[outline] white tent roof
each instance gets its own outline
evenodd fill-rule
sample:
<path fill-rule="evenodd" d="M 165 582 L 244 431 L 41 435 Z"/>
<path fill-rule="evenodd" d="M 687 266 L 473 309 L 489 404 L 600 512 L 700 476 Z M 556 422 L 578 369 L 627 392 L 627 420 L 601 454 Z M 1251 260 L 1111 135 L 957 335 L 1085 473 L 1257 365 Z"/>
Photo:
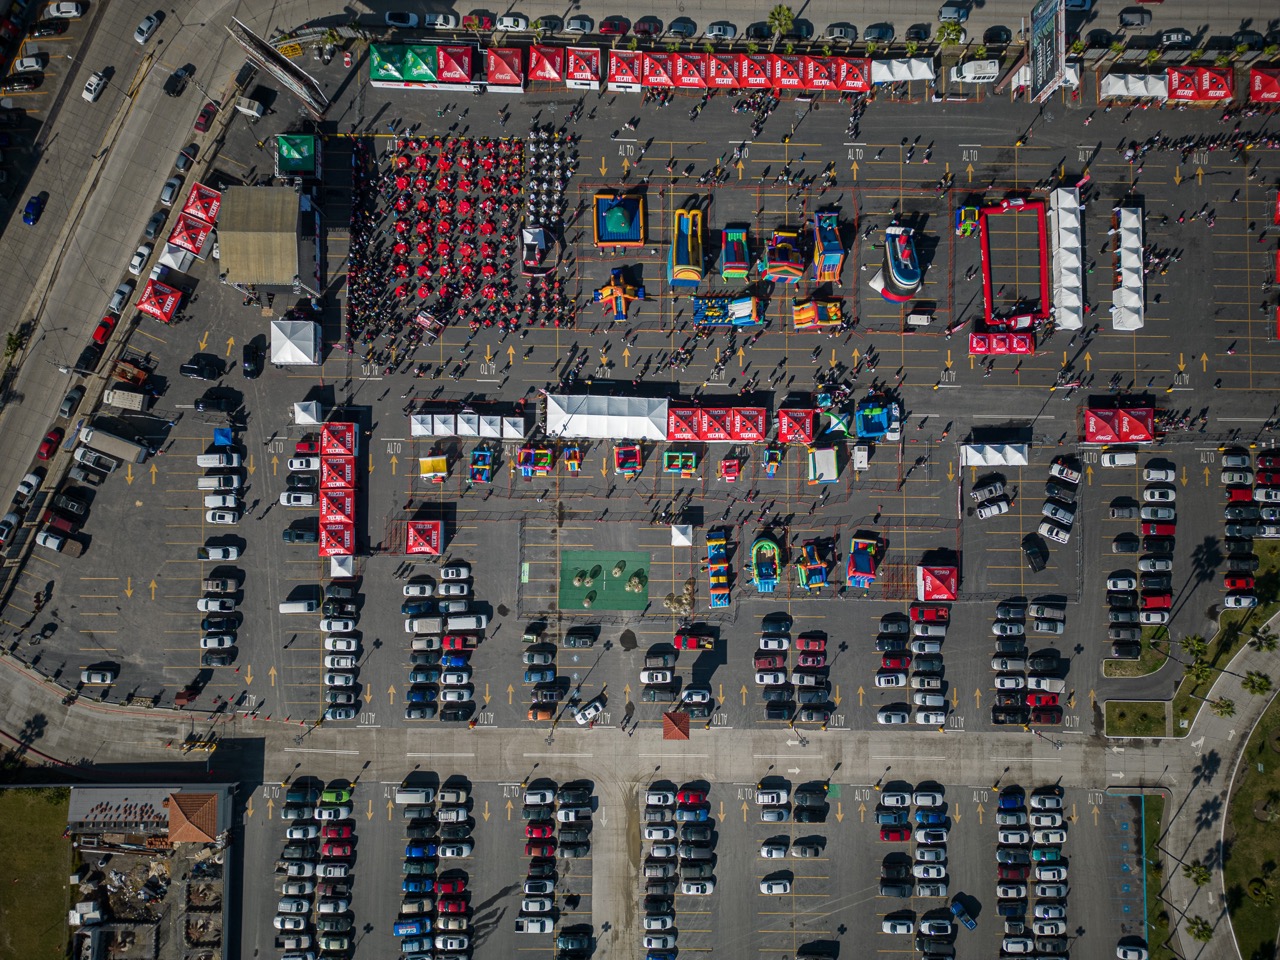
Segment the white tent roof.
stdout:
<path fill-rule="evenodd" d="M 494 415 L 481 415 L 479 418 L 479 436 L 486 438 L 501 438 L 501 417 Z"/>
<path fill-rule="evenodd" d="M 464 412 L 457 416 L 457 432 L 460 437 L 478 437 L 480 434 L 479 417 L 477 414 Z"/>
<path fill-rule="evenodd" d="M 871 83 L 886 83 L 916 80 L 935 80 L 935 70 L 932 58 L 872 60 Z"/>
<path fill-rule="evenodd" d="M 611 439 L 665 440 L 667 435 L 667 416 L 668 404 L 666 400 L 635 397 L 550 394 L 546 399 L 546 433 L 552 437 Z"/>
<path fill-rule="evenodd" d="M 510 440 L 526 438 L 526 429 L 524 420 L 522 416 L 504 416 L 502 419 L 502 438 Z"/>
<path fill-rule="evenodd" d="M 340 579 L 351 578 L 355 576 L 354 567 L 354 558 L 349 555 L 332 555 L 330 558 L 330 573 L 329 575 L 331 579 Z"/>
<path fill-rule="evenodd" d="M 455 414 L 415 414 L 410 417 L 410 434 L 415 437 L 436 437 L 457 436 L 467 438 L 500 438 L 506 440 L 517 440 L 524 439 L 526 432 L 523 418 L 519 416 L 480 415 L 473 413 Z"/>
<path fill-rule="evenodd" d="M 1099 92 L 1100 99 L 1115 98 L 1130 98 L 1164 100 L 1168 100 L 1167 79 L 1164 74 L 1156 75 L 1110 73 L 1102 77 Z"/>
<path fill-rule="evenodd" d="M 1118 270 L 1120 281 L 1113 291 L 1112 326 L 1116 331 L 1131 331 L 1141 329 L 1145 321 L 1145 307 L 1143 261 L 1143 236 L 1142 211 L 1137 208 L 1121 208 L 1118 215 L 1119 237 Z"/>
<path fill-rule="evenodd" d="M 315 425 L 323 422 L 323 412 L 321 403 L 314 401 L 295 403 L 293 407 L 293 419 L 295 424 Z"/>
<path fill-rule="evenodd" d="M 271 362 L 278 365 L 314 365 L 319 362 L 321 335 L 320 325 L 311 321 L 292 319 L 272 320 Z"/>
<path fill-rule="evenodd" d="M 691 525 L 671 525 L 671 546 L 693 546 L 693 529 Z"/>
<path fill-rule="evenodd" d="M 1058 188 L 1051 193 L 1051 204 L 1054 222 L 1054 232 L 1052 237 L 1053 297 L 1056 324 L 1060 329 L 1077 330 L 1083 328 L 1085 303 L 1084 298 L 1083 229 L 1079 190 L 1075 188 Z"/>
<path fill-rule="evenodd" d="M 1066 65 L 1062 80 L 1060 85 L 1069 89 L 1074 89 L 1080 87 L 1080 64 L 1070 60 Z M 1015 75 L 1014 82 L 1015 86 L 1031 87 L 1032 75 L 1030 64 L 1021 67 Z"/>
<path fill-rule="evenodd" d="M 964 444 L 960 446 L 961 466 L 1025 466 L 1028 462 L 1028 446 L 1024 444 Z"/>

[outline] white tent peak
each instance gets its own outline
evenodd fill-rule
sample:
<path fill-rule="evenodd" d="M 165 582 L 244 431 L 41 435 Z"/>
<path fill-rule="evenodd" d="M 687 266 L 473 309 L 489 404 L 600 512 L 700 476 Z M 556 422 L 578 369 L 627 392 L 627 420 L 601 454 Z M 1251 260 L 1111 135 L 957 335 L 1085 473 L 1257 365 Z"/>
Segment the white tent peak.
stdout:
<path fill-rule="evenodd" d="M 319 363 L 321 336 L 320 326 L 313 321 L 287 318 L 272 321 L 271 362 L 277 365 L 315 365 Z"/>

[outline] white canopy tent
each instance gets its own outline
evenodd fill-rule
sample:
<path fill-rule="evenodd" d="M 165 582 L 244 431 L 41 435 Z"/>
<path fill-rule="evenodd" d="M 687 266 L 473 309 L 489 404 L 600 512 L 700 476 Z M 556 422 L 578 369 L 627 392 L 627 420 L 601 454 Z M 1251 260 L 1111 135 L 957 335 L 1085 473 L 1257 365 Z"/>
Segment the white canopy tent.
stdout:
<path fill-rule="evenodd" d="M 668 400 L 635 397 L 549 394 L 546 398 L 546 433 L 553 438 L 633 439 L 663 441 L 667 438 Z"/>
<path fill-rule="evenodd" d="M 1070 89 L 1077 89 L 1080 85 L 1080 63 L 1072 61 L 1067 61 L 1060 86 Z M 1021 67 L 1015 75 L 1014 82 L 1015 86 L 1031 87 L 1032 75 L 1031 66 L 1028 64 Z"/>
<path fill-rule="evenodd" d="M 691 525 L 680 524 L 671 526 L 671 546 L 693 546 L 693 528 Z"/>
<path fill-rule="evenodd" d="M 410 434 L 414 437 L 450 437 L 522 440 L 526 435 L 524 420 L 519 416 L 479 415 L 468 411 L 457 414 L 415 414 L 410 417 Z"/>
<path fill-rule="evenodd" d="M 1099 98 L 1150 99 L 1163 101 L 1168 99 L 1167 79 L 1164 74 L 1156 75 L 1109 73 L 1101 78 L 1099 90 Z"/>
<path fill-rule="evenodd" d="M 293 420 L 295 424 L 304 425 L 317 425 L 323 423 L 323 409 L 320 403 L 316 401 L 294 403 L 293 408 Z"/>
<path fill-rule="evenodd" d="M 329 577 L 332 579 L 349 579 L 355 577 L 354 558 L 350 555 L 332 555 L 330 558 L 330 572 Z"/>
<path fill-rule="evenodd" d="M 1025 466 L 1028 462 L 1028 444 L 964 444 L 960 446 L 961 466 L 985 467 L 990 466 Z"/>
<path fill-rule="evenodd" d="M 900 82 L 915 80 L 934 80 L 936 75 L 934 64 L 932 58 L 873 60 L 871 66 L 871 80 L 873 84 Z"/>
<path fill-rule="evenodd" d="M 1118 268 L 1119 282 L 1113 291 L 1112 325 L 1115 331 L 1132 331 L 1142 329 L 1145 322 L 1145 304 L 1143 262 L 1143 234 L 1142 211 L 1137 208 L 1120 208 L 1118 215 Z"/>
<path fill-rule="evenodd" d="M 457 415 L 457 430 L 458 436 L 469 438 L 479 437 L 480 433 L 479 426 L 479 416 L 474 413 L 463 412 Z"/>
<path fill-rule="evenodd" d="M 312 321 L 293 319 L 272 320 L 271 363 L 278 365 L 315 365 L 319 363 L 321 339 L 320 325 Z"/>
<path fill-rule="evenodd" d="M 1084 294 L 1083 229 L 1079 190 L 1075 188 L 1058 188 L 1051 193 L 1051 207 L 1054 223 L 1052 242 L 1053 282 L 1053 299 L 1056 323 L 1059 329 L 1076 330 L 1083 328 L 1085 305 Z"/>

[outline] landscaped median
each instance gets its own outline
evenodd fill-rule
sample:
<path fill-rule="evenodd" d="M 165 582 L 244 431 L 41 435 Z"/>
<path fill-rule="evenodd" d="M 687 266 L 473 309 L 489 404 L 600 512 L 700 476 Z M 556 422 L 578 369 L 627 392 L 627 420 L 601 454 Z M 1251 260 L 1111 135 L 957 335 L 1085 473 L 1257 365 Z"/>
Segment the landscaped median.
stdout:
<path fill-rule="evenodd" d="M 66 829 L 69 792 L 61 788 L 18 788 L 0 791 L 0 851 L 4 851 L 6 880 L 0 887 L 0 957 L 59 958 L 66 954 L 68 933 L 67 917 L 72 890 L 67 881 L 73 865 L 73 846 L 63 835 Z"/>
<path fill-rule="evenodd" d="M 1105 706 L 1105 735 L 1112 738 L 1135 737 L 1168 737 L 1168 701 L 1106 701 Z"/>
<path fill-rule="evenodd" d="M 1168 907 L 1160 895 L 1164 887 L 1164 873 L 1166 865 L 1158 845 L 1161 835 L 1165 804 L 1165 797 L 1161 794 L 1148 794 L 1143 799 L 1143 826 L 1145 902 L 1147 929 L 1146 935 L 1150 960 L 1174 960 L 1177 956 L 1168 944 L 1170 937 L 1170 916 Z"/>

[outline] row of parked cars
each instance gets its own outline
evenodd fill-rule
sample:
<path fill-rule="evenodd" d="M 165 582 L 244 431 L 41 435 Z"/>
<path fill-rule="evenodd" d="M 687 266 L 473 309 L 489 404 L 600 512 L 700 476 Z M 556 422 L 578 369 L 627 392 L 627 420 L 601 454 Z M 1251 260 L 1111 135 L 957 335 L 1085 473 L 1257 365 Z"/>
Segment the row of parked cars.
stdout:
<path fill-rule="evenodd" d="M 1061 662 L 1055 652 L 1045 651 L 1029 654 L 1026 639 L 1026 624 L 1029 618 L 1035 632 L 1061 636 L 1065 630 L 1066 608 L 1058 601 L 1040 600 L 1029 603 L 1019 600 L 1009 600 L 998 603 L 992 629 L 995 639 L 995 651 L 991 661 L 996 692 L 991 708 L 993 724 L 1060 724 L 1063 713 L 1060 700 L 1066 683 L 1056 675 L 1061 670 Z"/>
<path fill-rule="evenodd" d="M 642 819 L 642 838 L 651 844 L 643 866 L 645 884 L 643 942 L 649 960 L 671 960 L 675 955 L 678 937 L 674 903 L 676 891 L 689 896 L 709 896 L 715 890 L 715 820 L 711 817 L 707 790 L 690 784 L 677 790 L 668 784 L 659 782 L 651 785 L 645 792 Z"/>
<path fill-rule="evenodd" d="M 826 724 L 829 719 L 830 690 L 829 671 L 826 655 L 826 634 L 819 632 L 807 632 L 796 637 L 794 643 L 790 635 L 792 620 L 786 613 L 774 613 L 763 617 L 757 648 L 753 656 L 755 682 L 762 690 L 766 719 L 784 721 Z"/>
<path fill-rule="evenodd" d="M 337 781 L 325 787 L 312 778 L 301 778 L 287 788 L 281 818 L 289 823 L 285 831 L 285 844 L 276 868 L 281 893 L 273 923 L 278 936 L 276 947 L 285 951 L 280 960 L 316 960 L 318 951 L 321 956 L 346 956 L 351 951 L 353 922 L 351 910 L 352 861 L 354 854 L 353 788 L 347 781 Z"/>
<path fill-rule="evenodd" d="M 1230 450 L 1223 453 L 1221 480 L 1227 486 L 1224 513 L 1226 542 L 1232 555 L 1251 556 L 1253 537 L 1280 538 L 1280 456 L 1270 452 L 1258 454 L 1255 471 L 1249 454 L 1242 450 Z M 1252 569 L 1245 571 L 1232 566 L 1224 576 L 1224 606 L 1237 609 L 1255 606 L 1258 602 Z"/>
<path fill-rule="evenodd" d="M 1066 841 L 1066 828 L 1061 795 L 1055 788 L 1047 788 L 1031 793 L 1029 809 L 1027 795 L 1021 787 L 1011 786 L 1001 792 L 996 810 L 997 851 L 997 913 L 1003 920 L 1002 956 L 1034 955 L 1051 960 L 1061 960 L 1068 950 L 1066 914 L 1067 866 L 1062 857 L 1061 846 Z"/>
<path fill-rule="evenodd" d="M 529 785 L 523 795 L 522 818 L 524 824 L 525 856 L 530 858 L 519 915 L 515 921 L 515 932 L 532 934 L 552 932 L 555 925 L 556 858 L 579 859 L 589 855 L 592 823 L 592 790 L 589 784 L 578 782 L 557 786 L 553 781 L 539 780 Z M 589 941 L 568 951 L 575 954 L 587 950 Z M 559 833 L 557 849 L 556 829 Z"/>
<path fill-rule="evenodd" d="M 915 840 L 913 857 L 887 856 L 882 864 L 879 893 L 884 897 L 946 897 L 948 893 L 947 846 L 950 823 L 941 789 L 923 787 L 914 791 L 892 788 L 881 793 L 875 816 L 881 841 L 893 843 L 908 843 Z"/>
<path fill-rule="evenodd" d="M 470 653 L 476 646 L 478 632 L 488 625 L 487 615 L 471 613 L 473 591 L 470 564 L 461 563 L 441 566 L 438 580 L 417 576 L 404 585 L 401 612 L 407 633 L 412 634 L 408 683 L 405 699 L 405 718 L 411 720 L 466 720 L 473 710 L 474 690 Z"/>
<path fill-rule="evenodd" d="M 469 786 L 464 782 L 448 781 L 438 788 L 424 783 L 406 781 L 395 790 L 395 802 L 401 807 L 403 819 L 408 820 L 402 866 L 402 899 L 392 933 L 399 938 L 403 960 L 469 960 L 472 943 L 471 908 L 467 872 L 453 867 L 444 874 L 439 873 L 440 862 L 470 858 L 474 851 Z"/>
<path fill-rule="evenodd" d="M 911 689 L 911 703 L 892 703 L 879 708 L 876 722 L 886 725 L 913 723 L 940 727 L 945 725 L 947 716 L 942 648 L 950 618 L 950 608 L 942 604 L 916 604 L 910 608 L 909 615 L 891 614 L 881 618 L 875 647 L 881 654 L 881 665 L 875 676 L 875 686 L 879 689 Z"/>
<path fill-rule="evenodd" d="M 1116 538 L 1113 544 L 1141 545 L 1142 554 L 1138 561 L 1138 570 L 1121 569 L 1111 572 L 1106 581 L 1108 633 L 1113 659 L 1137 659 L 1141 654 L 1142 628 L 1150 626 L 1162 626 L 1168 623 L 1173 600 L 1173 554 L 1176 541 L 1176 472 L 1172 466 L 1161 462 L 1146 464 L 1142 472 L 1144 486 L 1139 504 L 1116 501 L 1110 508 L 1111 519 L 1137 519 L 1140 525 L 1141 541 L 1134 535 Z"/>

